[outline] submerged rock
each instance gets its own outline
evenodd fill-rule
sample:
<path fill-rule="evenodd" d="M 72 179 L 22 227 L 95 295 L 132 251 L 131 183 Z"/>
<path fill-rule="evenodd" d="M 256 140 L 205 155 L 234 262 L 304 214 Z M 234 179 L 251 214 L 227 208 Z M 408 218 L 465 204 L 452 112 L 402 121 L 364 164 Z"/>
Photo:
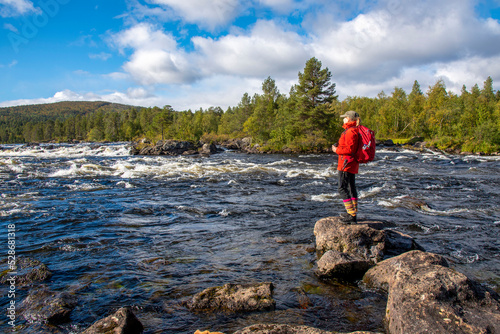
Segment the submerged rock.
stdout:
<path fill-rule="evenodd" d="M 221 287 L 215 287 L 209 288 L 195 295 L 187 304 L 188 308 L 194 311 L 217 311 L 222 310 L 236 312 L 246 312 L 268 310 L 273 310 L 275 307 L 275 302 L 272 297 L 273 289 L 272 283 L 262 283 L 248 286 L 233 284 L 226 284 Z"/>
<path fill-rule="evenodd" d="M 31 293 L 25 298 L 21 304 L 22 314 L 27 321 L 31 323 L 36 322 L 40 323 L 59 324 L 69 322 L 71 311 L 76 307 L 77 303 L 76 297 L 63 293 L 53 292 L 46 289 L 42 289 Z"/>
<path fill-rule="evenodd" d="M 295 326 L 283 324 L 256 324 L 234 332 L 234 334 L 342 334 L 344 333 L 326 331 L 319 329 L 311 327 L 305 326 Z M 362 331 L 357 331 L 348 334 L 375 334 L 377 333 Z"/>
<path fill-rule="evenodd" d="M 500 298 L 495 292 L 487 289 L 458 272 L 448 267 L 446 261 L 439 255 L 414 251 L 384 261 L 368 271 L 363 280 L 370 286 L 379 287 L 388 291 L 388 301 L 386 311 L 386 319 L 390 333 L 468 333 L 500 333 Z"/>
<path fill-rule="evenodd" d="M 81 333 L 83 334 L 139 334 L 143 332 L 144 328 L 142 324 L 128 307 L 117 309 L 117 311 L 114 314 L 100 320 L 95 323 L 83 332 Z"/>
<path fill-rule="evenodd" d="M 16 287 L 22 287 L 27 286 L 37 282 L 42 282 L 50 278 L 52 274 L 46 265 L 38 260 L 27 257 L 19 257 L 16 262 L 17 269 L 17 273 L 15 277 Z M 6 284 L 8 279 L 10 278 L 9 275 L 4 275 L 0 280 L 1 284 Z"/>

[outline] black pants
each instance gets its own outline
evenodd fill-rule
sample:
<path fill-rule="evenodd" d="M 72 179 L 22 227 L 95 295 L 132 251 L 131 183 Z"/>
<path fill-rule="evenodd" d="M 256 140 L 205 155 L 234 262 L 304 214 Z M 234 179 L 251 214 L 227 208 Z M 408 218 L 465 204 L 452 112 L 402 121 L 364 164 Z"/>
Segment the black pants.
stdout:
<path fill-rule="evenodd" d="M 355 174 L 343 171 L 338 171 L 338 191 L 341 197 L 344 201 L 347 200 L 356 199 L 357 201 L 358 196 L 355 183 Z"/>

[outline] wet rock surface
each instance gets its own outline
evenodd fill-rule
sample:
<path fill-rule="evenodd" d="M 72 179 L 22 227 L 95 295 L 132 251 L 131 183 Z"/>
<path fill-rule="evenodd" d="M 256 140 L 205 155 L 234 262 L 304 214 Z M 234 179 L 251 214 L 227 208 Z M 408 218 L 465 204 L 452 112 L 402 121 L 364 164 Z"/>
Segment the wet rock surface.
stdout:
<path fill-rule="evenodd" d="M 418 268 L 427 267 L 433 265 L 440 265 L 448 268 L 448 263 L 444 257 L 433 253 L 429 253 L 417 250 L 413 251 L 407 252 L 396 257 L 390 258 L 381 262 L 367 271 L 362 280 L 370 287 L 380 289 L 385 291 L 389 291 L 389 287 L 393 285 L 395 279 L 399 271 L 404 270 L 417 270 Z"/>
<path fill-rule="evenodd" d="M 50 291 L 44 288 L 33 292 L 32 292 L 25 298 L 21 304 L 22 315 L 26 321 L 30 323 L 39 322 L 37 323 L 60 324 L 65 323 L 70 321 L 70 316 L 71 312 L 77 305 L 77 297 L 68 294 Z"/>
<path fill-rule="evenodd" d="M 242 312 L 247 312 L 269 310 L 275 309 L 275 302 L 272 297 L 273 289 L 273 283 L 259 283 L 261 284 L 250 285 L 226 284 L 220 287 L 214 287 L 206 289 L 196 295 L 187 303 L 187 307 L 193 311 L 219 311 Z"/>
<path fill-rule="evenodd" d="M 52 277 L 52 274 L 48 268 L 45 264 L 37 260 L 31 258 L 25 257 L 19 257 L 16 262 L 17 268 L 16 272 L 17 272 L 15 280 L 17 287 L 23 287 L 31 285 L 35 283 L 42 282 Z M 9 275 L 5 275 L 0 279 L 0 283 L 7 284 L 7 280 L 9 277 Z"/>
<path fill-rule="evenodd" d="M 81 333 L 84 334 L 139 334 L 143 332 L 144 328 L 142 324 L 136 317 L 129 307 L 125 307 L 119 309 L 113 314 L 109 316 L 98 321 Z"/>
<path fill-rule="evenodd" d="M 494 292 L 473 281 L 463 274 L 449 268 L 446 260 L 437 254 L 427 253 L 419 251 L 413 251 L 381 262 L 367 272 L 363 279 L 367 286 L 382 289 L 388 291 L 388 301 L 386 311 L 386 320 L 389 333 L 493 333 L 500 333 L 500 307 L 499 296 Z"/>
<path fill-rule="evenodd" d="M 317 268 L 316 273 L 319 277 L 344 279 L 349 280 L 353 280 L 361 278 L 364 274 L 372 265 L 371 261 L 365 259 L 358 255 L 352 255 L 347 253 L 343 253 L 336 250 L 329 250 L 321 257 L 317 264 Z"/>
<path fill-rule="evenodd" d="M 339 252 L 357 256 L 375 263 L 383 259 L 385 248 L 385 234 L 381 231 L 364 224 L 347 225 L 341 222 L 339 217 L 330 217 L 321 219 L 315 224 L 314 231 L 316 238 L 316 249 L 319 257 L 329 250 L 334 250 Z"/>
<path fill-rule="evenodd" d="M 256 324 L 235 332 L 234 334 L 342 334 L 344 333 L 326 331 L 319 329 L 311 327 L 305 326 L 292 326 L 284 324 Z M 372 332 L 357 331 L 348 334 L 377 334 Z"/>

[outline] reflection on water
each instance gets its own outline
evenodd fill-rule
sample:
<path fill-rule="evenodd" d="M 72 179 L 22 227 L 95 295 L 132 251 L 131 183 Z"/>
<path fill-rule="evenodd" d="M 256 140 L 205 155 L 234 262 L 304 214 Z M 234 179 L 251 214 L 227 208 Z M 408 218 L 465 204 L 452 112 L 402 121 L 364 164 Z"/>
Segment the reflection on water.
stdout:
<path fill-rule="evenodd" d="M 72 291 L 78 298 L 79 305 L 72 313 L 72 322 L 60 329 L 61 334 L 79 332 L 94 322 L 121 306 L 131 305 L 149 333 L 161 332 L 192 333 L 197 329 L 209 329 L 229 332 L 258 322 L 298 324 L 345 332 L 360 330 L 383 331 L 382 317 L 385 313 L 385 296 L 353 285 L 323 283 L 314 276 L 313 227 L 318 219 L 343 212 L 343 206 L 336 192 L 336 170 L 331 155 L 247 155 L 235 152 L 226 152 L 210 157 L 129 157 L 127 144 L 99 145 L 82 145 L 27 147 L 11 146 L 0 152 L 0 214 L 3 224 L 15 223 L 18 230 L 17 238 L 18 254 L 35 258 L 47 264 L 54 275 L 47 285 L 53 291 Z M 456 268 L 498 290 L 500 283 L 500 248 L 497 237 L 500 226 L 500 162 L 498 158 L 470 156 L 464 157 L 430 153 L 418 154 L 408 151 L 396 152 L 380 150 L 374 163 L 362 166 L 357 181 L 360 192 L 360 218 L 392 222 L 400 230 L 415 237 L 427 250 L 445 255 Z M 203 289 L 228 283 L 253 283 L 265 281 L 274 282 L 277 311 L 246 314 L 199 314 L 189 312 L 181 303 Z M 27 326 L 25 333 L 39 333 L 35 327 Z M 19 291 L 18 302 L 26 295 L 26 291 Z M 5 306 L 8 300 L 5 296 L 0 302 Z M 4 321 L 0 328 L 8 328 Z"/>

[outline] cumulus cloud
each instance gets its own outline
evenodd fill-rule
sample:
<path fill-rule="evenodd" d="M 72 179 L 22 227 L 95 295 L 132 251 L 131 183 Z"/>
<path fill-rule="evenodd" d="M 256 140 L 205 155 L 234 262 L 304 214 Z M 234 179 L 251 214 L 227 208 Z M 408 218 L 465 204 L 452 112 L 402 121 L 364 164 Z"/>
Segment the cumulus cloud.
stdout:
<path fill-rule="evenodd" d="M 500 53 L 500 34 L 498 34 L 498 20 L 482 20 L 470 15 L 473 10 L 470 2 L 441 1 L 437 2 L 404 2 L 400 3 L 388 1 L 385 6 L 364 14 L 360 14 L 352 20 L 330 26 L 328 30 L 317 32 L 317 36 L 311 46 L 314 50 L 314 54 L 335 69 L 335 73 L 344 80 L 351 81 L 382 82 L 400 76 L 404 69 L 439 62 L 452 62 L 473 55 L 484 57 Z"/>
<path fill-rule="evenodd" d="M 183 20 L 190 23 L 194 23 L 206 28 L 213 29 L 219 26 L 224 25 L 233 20 L 242 8 L 240 0 L 214 0 L 210 1 L 202 0 L 185 0 L 181 1 L 175 0 L 152 0 L 151 3 L 162 5 L 172 9 Z"/>
<path fill-rule="evenodd" d="M 69 90 L 65 90 L 57 92 L 51 97 L 47 98 L 31 99 L 24 99 L 1 102 L 0 107 L 4 107 L 20 105 L 39 104 L 55 103 L 65 101 L 104 101 L 131 105 L 140 106 L 150 106 L 161 105 L 164 101 L 143 88 L 128 88 L 125 92 L 115 91 L 105 94 L 100 94 L 92 92 L 83 93 L 83 94 Z"/>
<path fill-rule="evenodd" d="M 189 60 L 189 54 L 178 48 L 175 40 L 173 36 L 155 28 L 149 24 L 143 23 L 134 26 L 122 32 L 112 36 L 112 43 L 122 51 L 129 48 L 133 50 L 130 60 L 123 65 L 123 69 L 132 76 L 135 81 L 143 85 L 166 84 L 177 83 L 185 83 L 194 81 L 197 76 L 196 72 Z"/>
<path fill-rule="evenodd" d="M 298 34 L 285 31 L 271 21 L 259 21 L 249 34 L 229 35 L 217 39 L 197 37 L 192 39 L 193 43 L 198 51 L 201 66 L 208 75 L 217 73 L 250 76 L 261 76 L 277 75 L 282 76 L 297 75 L 297 69 L 304 64 L 309 55 L 303 42 Z"/>
<path fill-rule="evenodd" d="M 38 10 L 34 7 L 33 2 L 26 0 L 0 0 L 0 16 L 5 17 L 13 17 L 23 15 L 32 12 L 38 12 Z"/>

